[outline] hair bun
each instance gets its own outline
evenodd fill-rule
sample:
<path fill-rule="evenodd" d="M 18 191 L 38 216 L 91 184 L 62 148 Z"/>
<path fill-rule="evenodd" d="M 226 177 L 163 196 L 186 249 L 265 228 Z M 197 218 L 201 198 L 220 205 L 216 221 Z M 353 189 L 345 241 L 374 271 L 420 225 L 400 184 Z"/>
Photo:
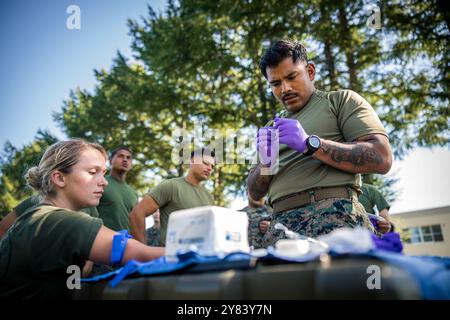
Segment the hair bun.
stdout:
<path fill-rule="evenodd" d="M 25 176 L 26 182 L 27 180 L 28 185 L 36 190 L 40 190 L 40 189 L 42 186 L 42 177 L 38 167 L 35 166 L 35 167 L 30 168 L 27 172 Z"/>

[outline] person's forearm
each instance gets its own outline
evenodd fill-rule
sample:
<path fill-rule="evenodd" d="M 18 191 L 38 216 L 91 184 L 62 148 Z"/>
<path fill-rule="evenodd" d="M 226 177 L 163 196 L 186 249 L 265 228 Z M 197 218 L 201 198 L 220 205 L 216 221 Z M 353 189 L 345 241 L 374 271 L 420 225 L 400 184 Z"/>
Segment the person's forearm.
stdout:
<path fill-rule="evenodd" d="M 262 198 L 267 194 L 270 183 L 272 179 L 273 175 L 261 175 L 261 168 L 267 168 L 258 163 L 256 168 L 249 173 L 248 180 L 247 185 L 248 183 L 248 188 L 250 196 L 255 200 L 258 200 Z"/>
<path fill-rule="evenodd" d="M 375 141 L 359 141 L 348 143 L 341 143 L 329 140 L 322 139 L 322 145 L 318 151 L 314 153 L 313 157 L 334 168 L 353 173 L 377 173 L 384 174 L 389 171 L 392 163 L 392 157 L 389 150 L 386 150 L 386 146 L 381 146 Z"/>
<path fill-rule="evenodd" d="M 380 211 L 379 214 L 379 215 L 385 219 L 385 220 L 390 221 L 388 210 L 389 209 L 384 209 Z"/>
<path fill-rule="evenodd" d="M 110 264 L 112 263 L 111 259 L 113 242 L 114 236 L 118 233 L 108 228 L 102 226 L 99 231 L 90 250 L 89 259 L 94 262 L 104 264 Z M 165 254 L 164 248 L 160 247 L 150 247 L 133 239 L 128 239 L 126 246 L 124 249 L 123 256 L 120 264 L 124 264 L 130 260 L 147 261 L 157 258 Z"/>
<path fill-rule="evenodd" d="M 138 213 L 139 212 L 132 211 L 130 214 L 130 219 L 131 233 L 134 238 L 135 239 L 140 242 L 144 244 L 148 243 L 146 242 L 145 217 Z"/>
<path fill-rule="evenodd" d="M 165 254 L 165 247 L 149 247 L 131 239 L 128 240 L 126 250 L 123 257 L 122 264 L 124 264 L 130 260 L 144 261 L 149 261 L 160 257 Z"/>

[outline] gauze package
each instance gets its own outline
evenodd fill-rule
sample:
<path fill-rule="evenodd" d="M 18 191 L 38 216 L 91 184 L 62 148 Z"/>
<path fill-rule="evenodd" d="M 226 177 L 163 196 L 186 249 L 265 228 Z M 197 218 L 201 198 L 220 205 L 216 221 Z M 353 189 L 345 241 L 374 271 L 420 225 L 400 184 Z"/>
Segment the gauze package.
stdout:
<path fill-rule="evenodd" d="M 246 212 L 240 212 L 221 207 L 213 206 L 205 206 L 189 209 L 176 211 L 170 214 L 166 239 L 166 255 L 168 261 L 177 261 L 176 255 L 177 251 L 195 250 L 204 255 L 220 255 L 238 251 L 245 252 L 249 252 L 249 247 L 247 235 L 248 229 L 248 218 Z"/>

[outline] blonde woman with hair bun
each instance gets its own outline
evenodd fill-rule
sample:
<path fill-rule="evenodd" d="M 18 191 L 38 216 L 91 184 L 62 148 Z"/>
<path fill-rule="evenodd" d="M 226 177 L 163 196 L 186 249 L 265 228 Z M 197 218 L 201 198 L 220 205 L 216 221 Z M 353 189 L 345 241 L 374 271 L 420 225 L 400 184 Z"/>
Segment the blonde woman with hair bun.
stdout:
<path fill-rule="evenodd" d="M 102 264 L 123 264 L 132 259 L 140 261 L 148 261 L 164 255 L 164 247 L 150 247 L 132 239 L 121 241 L 122 245 L 113 244 L 113 239 L 121 235 L 103 226 L 101 219 L 91 217 L 79 210 L 97 206 L 107 184 L 105 177 L 107 153 L 100 145 L 79 139 L 57 142 L 48 148 L 37 167 L 30 168 L 25 176 L 29 185 L 38 191 L 41 199 L 40 204 L 27 210 L 19 217 L 0 242 L 0 299 L 55 299 L 68 298 L 69 291 L 66 284 L 68 275 L 66 271 L 68 266 L 75 265 L 82 267 L 85 261 L 89 260 Z"/>

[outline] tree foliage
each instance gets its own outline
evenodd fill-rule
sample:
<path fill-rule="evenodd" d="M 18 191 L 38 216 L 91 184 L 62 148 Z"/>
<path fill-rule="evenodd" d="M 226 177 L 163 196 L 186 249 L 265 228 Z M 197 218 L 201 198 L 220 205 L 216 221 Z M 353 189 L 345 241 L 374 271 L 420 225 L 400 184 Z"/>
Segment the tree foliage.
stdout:
<path fill-rule="evenodd" d="M 39 130 L 33 142 L 20 148 L 16 148 L 9 141 L 4 145 L 3 150 L 0 156 L 0 170 L 2 174 L 0 180 L 0 218 L 7 213 L 19 202 L 33 193 L 33 190 L 27 186 L 24 176 L 28 169 L 39 164 L 40 159 L 48 146 L 58 141 L 57 138 L 45 131 Z"/>
<path fill-rule="evenodd" d="M 173 151 L 181 141 L 192 145 L 213 144 L 218 141 L 208 138 L 198 141 L 183 141 L 175 135 L 178 127 L 194 133 L 194 123 L 200 124 L 203 130 L 214 130 L 224 136 L 228 129 L 235 132 L 238 137 L 247 136 L 249 142 L 257 127 L 262 126 L 283 108 L 273 97 L 265 80 L 258 70 L 259 58 L 272 40 L 283 38 L 292 38 L 305 43 L 317 70 L 316 87 L 325 90 L 344 88 L 355 90 L 368 100 L 376 110 L 388 131 L 395 155 L 401 157 L 414 146 L 449 145 L 449 18 L 443 1 L 388 0 L 377 3 L 381 11 L 381 29 L 374 29 L 367 27 L 367 20 L 373 13 L 367 6 L 373 2 L 360 0 L 354 1 L 308 0 L 304 1 L 246 0 L 182 0 L 168 2 L 164 12 L 157 13 L 150 7 L 140 21 L 128 21 L 132 41 L 133 59 L 128 59 L 118 52 L 110 70 L 95 70 L 97 85 L 92 93 L 77 87 L 64 102 L 61 110 L 53 116 L 67 136 L 83 138 L 101 143 L 108 149 L 125 144 L 133 150 L 136 161 L 130 180 L 132 185 L 142 191 L 158 182 L 160 178 L 170 178 L 184 173 L 185 166 L 171 160 Z M 209 185 L 213 190 L 217 204 L 225 205 L 234 195 L 244 193 L 245 179 L 249 167 L 248 163 L 219 165 Z M 233 149 L 231 158 L 241 155 L 242 151 Z M 393 182 L 385 181 L 392 193 Z M 374 182 L 380 179 L 368 177 Z"/>

